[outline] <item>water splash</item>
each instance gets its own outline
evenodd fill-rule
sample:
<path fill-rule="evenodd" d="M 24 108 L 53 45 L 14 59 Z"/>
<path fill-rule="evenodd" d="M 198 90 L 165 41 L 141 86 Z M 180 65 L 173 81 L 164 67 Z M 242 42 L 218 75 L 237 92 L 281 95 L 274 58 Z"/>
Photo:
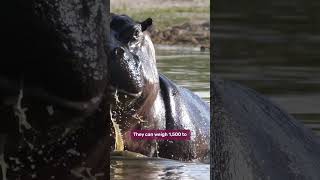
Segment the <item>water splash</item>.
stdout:
<path fill-rule="evenodd" d="M 123 138 L 121 132 L 121 128 L 120 130 L 119 124 L 117 124 L 115 119 L 113 118 L 112 109 L 112 105 L 110 105 L 110 116 L 113 126 L 115 133 L 115 151 L 124 151 L 124 145 Z"/>
<path fill-rule="evenodd" d="M 8 166 L 5 161 L 4 156 L 4 148 L 6 139 L 6 135 L 0 134 L 0 162 L 2 174 L 2 180 L 7 180 L 7 170 Z"/>
<path fill-rule="evenodd" d="M 27 121 L 27 117 L 25 113 L 28 109 L 26 108 L 22 108 L 22 104 L 23 94 L 23 88 L 21 88 L 19 92 L 18 98 L 17 102 L 14 107 L 13 106 L 15 116 L 18 117 L 19 121 L 19 133 L 23 134 L 24 132 L 24 130 L 28 130 L 32 129 L 32 127 Z M 25 141 L 28 145 L 31 150 L 34 149 L 34 145 L 28 141 L 24 138 Z"/>
<path fill-rule="evenodd" d="M 115 92 L 114 96 L 116 101 L 116 104 L 120 103 L 119 97 L 118 94 L 118 89 L 116 89 Z"/>
<path fill-rule="evenodd" d="M 22 127 L 24 127 L 26 129 L 30 129 L 33 127 L 27 122 L 27 118 L 25 112 L 29 109 L 25 108 L 22 108 L 21 103 L 22 103 L 23 95 L 23 89 L 21 88 L 19 92 L 18 99 L 16 105 L 14 107 L 14 112 L 15 116 L 17 116 L 19 120 L 19 132 L 22 133 L 23 133 L 23 131 Z"/>
<path fill-rule="evenodd" d="M 128 99 L 127 98 L 128 93 L 125 91 L 115 88 L 114 97 L 115 103 L 115 107 L 113 108 L 111 104 L 110 107 L 110 111 L 109 109 L 110 117 L 114 129 L 115 137 L 115 147 L 114 152 L 110 153 L 114 155 L 119 154 L 123 156 L 130 154 L 130 156 L 134 156 L 136 157 L 140 156 L 140 155 L 144 157 L 145 156 L 140 154 L 138 155 L 132 155 L 135 153 L 131 152 L 124 151 L 124 142 L 122 133 L 119 124 L 118 125 L 117 120 L 119 117 L 121 121 L 122 119 L 120 118 L 126 118 L 126 111 L 129 111 L 131 105 L 136 102 L 138 96 L 132 96 L 135 98 L 131 99 Z M 144 121 L 142 116 L 140 116 L 136 113 L 134 109 L 130 109 L 130 113 L 135 113 L 129 117 L 138 120 L 139 123 L 144 123 L 147 121 Z M 119 99 L 120 95 L 119 92 L 124 93 L 125 93 L 124 96 L 126 100 L 125 102 L 121 102 Z M 126 103 L 128 104 L 123 104 Z"/>
<path fill-rule="evenodd" d="M 158 142 L 159 141 L 155 141 L 155 145 L 156 149 L 155 147 L 156 156 L 158 159 L 159 155 Z"/>
<path fill-rule="evenodd" d="M 49 106 L 46 106 L 47 111 L 50 116 L 53 116 L 54 114 L 54 109 L 52 105 L 47 105 Z"/>
<path fill-rule="evenodd" d="M 149 157 L 152 157 L 159 158 L 159 154 L 158 141 L 157 140 L 153 140 L 152 143 L 150 152 Z"/>

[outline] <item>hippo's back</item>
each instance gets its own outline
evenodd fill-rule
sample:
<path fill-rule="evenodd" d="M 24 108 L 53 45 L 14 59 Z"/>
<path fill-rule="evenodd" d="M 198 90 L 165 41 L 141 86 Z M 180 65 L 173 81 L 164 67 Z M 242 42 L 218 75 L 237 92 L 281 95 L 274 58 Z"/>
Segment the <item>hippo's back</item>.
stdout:
<path fill-rule="evenodd" d="M 252 90 L 231 82 L 219 80 L 212 81 L 213 93 L 213 100 L 212 104 L 213 108 L 212 137 L 212 173 L 215 180 L 223 179 L 224 180 L 252 179 L 291 180 L 299 179 L 300 180 L 320 180 L 320 152 L 319 143 L 313 135 L 311 131 L 305 127 L 291 116 L 275 105 L 263 96 Z"/>

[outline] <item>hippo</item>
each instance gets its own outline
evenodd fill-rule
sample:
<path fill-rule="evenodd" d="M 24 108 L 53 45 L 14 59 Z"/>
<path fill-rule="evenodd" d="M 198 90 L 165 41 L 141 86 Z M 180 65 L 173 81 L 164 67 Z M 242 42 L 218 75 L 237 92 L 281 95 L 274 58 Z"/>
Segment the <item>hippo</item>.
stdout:
<path fill-rule="evenodd" d="M 211 82 L 212 91 L 211 98 L 213 99 L 212 104 L 212 114 L 213 120 L 211 124 L 211 145 L 212 149 L 211 158 L 211 171 L 212 179 L 219 180 L 236 180 L 240 179 L 253 180 L 259 179 L 264 180 L 316 180 L 320 179 L 320 149 L 319 138 L 316 138 L 313 133 L 290 115 L 262 95 L 251 89 L 230 81 L 224 80 L 214 77 Z"/>
<path fill-rule="evenodd" d="M 177 160 L 185 161 L 198 160 L 202 162 L 209 162 L 210 122 L 210 117 L 209 104 L 205 102 L 191 91 L 179 86 L 162 74 L 157 71 L 156 63 L 155 50 L 147 30 L 152 24 L 152 19 L 150 18 L 138 23 L 126 15 L 122 15 L 112 14 L 110 25 L 111 40 L 109 44 L 110 48 L 109 56 L 110 78 L 109 93 L 114 95 L 110 97 L 111 107 L 111 116 L 119 126 L 123 137 L 124 149 L 130 151 L 136 152 L 148 156 L 155 156 Z M 137 141 L 131 139 L 130 134 L 131 130 L 141 130 L 144 129 L 161 130 L 182 129 L 186 129 L 192 132 L 190 141 L 172 141 L 166 140 L 157 142 L 148 140 Z"/>

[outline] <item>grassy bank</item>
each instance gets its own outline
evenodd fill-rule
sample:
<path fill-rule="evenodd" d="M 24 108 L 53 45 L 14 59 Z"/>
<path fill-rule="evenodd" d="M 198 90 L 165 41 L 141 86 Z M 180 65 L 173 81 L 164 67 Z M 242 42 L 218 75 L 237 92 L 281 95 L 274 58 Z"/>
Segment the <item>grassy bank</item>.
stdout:
<path fill-rule="evenodd" d="M 171 7 L 153 8 L 137 9 L 133 9 L 126 7 L 122 7 L 120 8 L 115 8 L 112 12 L 120 14 L 126 14 L 136 20 L 141 21 L 149 17 L 151 17 L 154 21 L 155 27 L 159 30 L 163 30 L 169 27 L 180 25 L 186 23 L 199 23 L 207 21 L 209 21 L 209 7 Z"/>
<path fill-rule="evenodd" d="M 127 0 L 119 0 L 117 1 L 113 0 L 111 3 L 111 12 L 119 14 L 125 14 L 138 21 L 142 21 L 149 17 L 153 18 L 154 26 L 151 34 L 155 43 L 162 44 L 168 44 L 172 45 L 181 44 L 187 44 L 207 47 L 209 43 L 209 31 L 208 27 L 210 15 L 209 1 L 203 0 L 166 0 L 162 1 L 150 0 L 137 0 L 133 1 Z"/>

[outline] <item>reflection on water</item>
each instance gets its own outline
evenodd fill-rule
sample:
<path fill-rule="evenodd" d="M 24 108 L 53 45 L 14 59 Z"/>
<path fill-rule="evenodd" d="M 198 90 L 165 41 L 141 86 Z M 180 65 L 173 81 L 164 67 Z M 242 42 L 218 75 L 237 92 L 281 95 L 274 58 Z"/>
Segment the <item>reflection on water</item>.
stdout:
<path fill-rule="evenodd" d="M 210 81 L 209 83 L 210 75 L 210 56 L 208 52 L 199 52 L 199 49 L 183 48 L 172 48 L 164 50 L 160 47 L 157 51 L 157 66 L 160 72 L 168 77 L 176 83 L 181 86 L 191 90 L 202 98 L 208 103 L 210 99 Z"/>
<path fill-rule="evenodd" d="M 171 160 L 152 158 L 130 159 L 116 159 L 113 157 L 111 161 L 111 179 L 122 180 L 132 179 L 133 180 L 152 180 L 156 179 L 171 180 L 206 180 L 210 179 L 210 164 L 192 163 L 188 163 Z M 209 61 L 209 53 L 207 52 L 200 53 L 198 49 L 171 48 L 166 50 L 158 49 L 156 50 L 158 70 L 179 85 L 188 88 L 197 94 L 206 101 L 209 102 L 210 96 L 210 85 L 209 80 L 210 76 Z"/>
<path fill-rule="evenodd" d="M 205 180 L 209 179 L 210 175 L 210 164 L 188 163 L 184 163 L 176 161 L 163 159 L 147 158 L 143 158 L 139 159 L 111 159 L 111 179 L 122 180 L 132 179 L 143 180 L 152 180 L 156 179 L 173 180 Z"/>
<path fill-rule="evenodd" d="M 219 4 L 221 9 L 217 7 L 214 18 L 214 37 L 213 41 L 214 47 L 214 73 L 221 78 L 236 81 L 270 97 L 276 103 L 286 110 L 298 119 L 303 121 L 307 127 L 313 129 L 315 133 L 320 135 L 320 53 L 319 49 L 320 45 L 320 33 L 315 29 L 319 28 L 319 23 L 314 23 L 317 17 L 313 8 L 306 3 L 294 0 L 294 2 L 278 1 L 274 1 L 268 5 L 250 4 L 246 11 L 241 11 L 241 5 L 231 11 L 226 4 Z"/>

